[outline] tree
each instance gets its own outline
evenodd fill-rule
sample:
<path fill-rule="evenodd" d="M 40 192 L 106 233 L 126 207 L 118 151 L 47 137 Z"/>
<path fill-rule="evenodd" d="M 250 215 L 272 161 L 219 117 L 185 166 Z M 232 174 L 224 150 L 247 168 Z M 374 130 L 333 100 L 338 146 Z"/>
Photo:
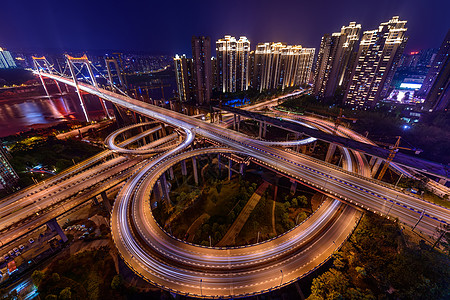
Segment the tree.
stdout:
<path fill-rule="evenodd" d="M 333 268 L 313 280 L 311 288 L 311 296 L 307 299 L 343 299 L 346 291 L 349 285 L 348 281 L 344 274 L 337 270 Z"/>
<path fill-rule="evenodd" d="M 122 277 L 118 274 L 114 276 L 111 282 L 111 288 L 115 290 L 117 290 L 121 287 L 122 283 Z"/>
<path fill-rule="evenodd" d="M 298 196 L 297 199 L 298 203 L 300 207 L 304 207 L 308 205 L 308 200 L 306 196 L 302 195 L 300 196 Z"/>
<path fill-rule="evenodd" d="M 296 198 L 293 198 L 291 201 L 291 206 L 295 208 L 298 207 L 298 202 Z"/>
<path fill-rule="evenodd" d="M 58 299 L 57 295 L 51 294 L 50 294 L 46 296 L 45 299 L 46 300 L 56 300 Z"/>
<path fill-rule="evenodd" d="M 53 273 L 52 275 L 52 279 L 54 282 L 58 282 L 60 279 L 60 277 L 58 273 Z"/>
<path fill-rule="evenodd" d="M 45 276 L 45 273 L 41 271 L 37 270 L 35 270 L 31 276 L 33 284 L 37 287 L 39 287 L 40 284 Z"/>
<path fill-rule="evenodd" d="M 72 295 L 71 294 L 70 287 L 67 287 L 61 291 L 59 295 L 59 299 L 64 300 L 70 300 Z"/>

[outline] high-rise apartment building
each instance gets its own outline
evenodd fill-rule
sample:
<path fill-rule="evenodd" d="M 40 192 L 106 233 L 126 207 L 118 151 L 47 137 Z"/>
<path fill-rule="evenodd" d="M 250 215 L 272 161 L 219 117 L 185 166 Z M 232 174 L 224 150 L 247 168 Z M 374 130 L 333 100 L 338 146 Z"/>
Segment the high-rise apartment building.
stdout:
<path fill-rule="evenodd" d="M 242 36 L 237 41 L 235 37 L 228 35 L 216 41 L 217 71 L 217 84 L 219 92 L 234 92 L 247 90 L 249 85 L 249 66 L 250 42 L 246 37 Z"/>
<path fill-rule="evenodd" d="M 10 164 L 8 160 L 8 156 L 9 156 L 8 152 L 4 149 L 2 145 L 0 145 L 0 189 L 5 189 L 8 191 L 12 191 L 16 185 L 19 178 L 18 176 Z"/>
<path fill-rule="evenodd" d="M 0 47 L 0 69 L 15 68 L 16 66 L 16 64 L 12 56 L 9 51 L 5 51 L 7 50 Z"/>
<path fill-rule="evenodd" d="M 194 82 L 194 90 L 196 102 L 202 105 L 210 102 L 213 80 L 212 74 L 211 55 L 211 42 L 209 37 L 197 37 L 193 36 L 191 41 L 192 43 L 193 70 Z"/>
<path fill-rule="evenodd" d="M 345 104 L 355 108 L 362 109 L 372 108 L 380 99 L 388 94 L 390 85 L 404 49 L 407 39 L 405 35 L 406 31 L 406 21 L 399 20 L 399 17 L 396 16 L 387 22 L 381 23 L 378 29 L 364 32 L 360 42 L 355 64 L 344 99 Z"/>
<path fill-rule="evenodd" d="M 343 26 L 340 32 L 331 34 L 325 34 L 322 38 L 315 70 L 313 88 L 313 92 L 317 97 L 326 99 L 334 96 L 338 87 L 345 89 L 352 71 L 356 56 L 357 40 L 358 42 L 362 25 L 352 22 L 347 26 Z"/>
<path fill-rule="evenodd" d="M 175 72 L 177 85 L 178 97 L 181 102 L 186 102 L 194 100 L 194 88 L 193 63 L 192 59 L 188 58 L 184 55 L 180 56 L 176 55 L 174 59 Z"/>
<path fill-rule="evenodd" d="M 314 48 L 304 48 L 299 45 L 288 45 L 281 43 L 261 43 L 257 45 L 254 55 L 252 86 L 260 91 L 281 87 L 283 88 L 308 83 L 311 73 L 315 50 Z"/>
<path fill-rule="evenodd" d="M 449 30 L 434 60 L 431 68 L 428 73 L 421 90 L 425 94 L 427 95 L 425 101 L 425 108 L 431 111 L 435 111 L 448 109 L 450 104 L 450 30 Z"/>
<path fill-rule="evenodd" d="M 443 42 L 440 47 L 436 55 L 426 76 L 422 86 L 420 90 L 419 90 L 417 94 L 425 97 L 429 94 L 434 83 L 438 75 L 444 67 L 445 61 L 449 59 L 450 55 L 450 29 L 446 35 Z"/>

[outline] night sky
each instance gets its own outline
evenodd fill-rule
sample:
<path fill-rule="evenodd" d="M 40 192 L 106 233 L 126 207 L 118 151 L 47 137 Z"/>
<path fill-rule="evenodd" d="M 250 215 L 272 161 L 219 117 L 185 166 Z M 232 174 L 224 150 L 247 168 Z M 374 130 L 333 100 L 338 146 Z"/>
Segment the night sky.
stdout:
<path fill-rule="evenodd" d="M 178 1 L 162 0 L 158 1 L 112 0 L 69 1 L 61 0 L 2 0 L 0 7 L 0 46 L 16 51 L 55 50 L 53 51 L 108 50 L 138 51 L 156 54 L 166 54 L 185 53 L 190 56 L 190 39 L 192 35 L 210 35 L 213 42 L 227 33 L 236 36 L 245 35 L 251 40 L 253 50 L 258 42 L 280 41 L 290 44 L 300 44 L 306 47 L 318 47 L 323 34 L 339 31 L 340 27 L 354 21 L 362 24 L 363 30 L 372 30 L 395 15 L 399 15 L 402 20 L 407 20 L 409 40 L 406 49 L 412 51 L 439 46 L 450 27 L 450 0 L 348 0 L 268 1 L 264 0 L 254 1 L 236 0 L 214 1 L 194 0 Z"/>

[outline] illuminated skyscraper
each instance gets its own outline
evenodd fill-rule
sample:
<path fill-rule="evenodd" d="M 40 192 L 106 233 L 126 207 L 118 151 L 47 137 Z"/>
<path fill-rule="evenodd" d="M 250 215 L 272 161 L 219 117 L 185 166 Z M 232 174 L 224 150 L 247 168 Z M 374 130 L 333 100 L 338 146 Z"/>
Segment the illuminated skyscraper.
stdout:
<path fill-rule="evenodd" d="M 391 82 L 405 46 L 407 39 L 405 36 L 406 30 L 406 21 L 399 20 L 399 17 L 396 16 L 387 22 L 381 23 L 378 29 L 370 31 L 365 31 L 360 42 L 355 64 L 344 99 L 345 103 L 350 106 L 355 108 L 362 109 L 372 108 L 383 97 L 387 95 Z"/>
<path fill-rule="evenodd" d="M 211 97 L 212 83 L 213 79 L 212 77 L 211 54 L 211 43 L 209 37 L 197 37 L 193 36 L 191 41 L 192 41 L 193 70 L 194 82 L 194 90 L 196 102 L 200 104 L 205 104 L 209 103 Z"/>
<path fill-rule="evenodd" d="M 450 30 L 449 30 L 434 60 L 431 68 L 429 71 L 422 87 L 421 92 L 427 95 L 425 101 L 425 108 L 432 111 L 448 109 L 450 102 Z"/>
<path fill-rule="evenodd" d="M 313 91 L 315 95 L 321 98 L 326 98 L 333 97 L 338 87 L 346 88 L 355 61 L 356 53 L 355 49 L 358 41 L 362 25 L 352 22 L 347 26 L 343 26 L 340 32 L 331 34 L 333 35 L 326 34 L 322 39 L 315 70 L 314 78 Z"/>
<path fill-rule="evenodd" d="M 301 85 L 309 82 L 315 50 L 314 48 L 303 48 L 299 45 L 288 45 L 281 43 L 259 43 L 256 48 L 253 69 L 253 77 L 252 81 L 253 87 L 260 91 L 282 87 L 282 88 Z"/>
<path fill-rule="evenodd" d="M 2 145 L 0 145 L 0 189 L 5 189 L 8 191 L 12 191 L 16 185 L 19 178 L 15 171 L 13 169 L 8 160 L 8 156 L 9 156 L 8 152 L 4 149 Z"/>
<path fill-rule="evenodd" d="M 185 54 L 181 56 L 175 55 L 174 62 L 176 77 L 178 96 L 179 100 L 182 102 L 192 101 L 194 99 L 193 90 L 194 92 L 193 73 L 193 64 L 192 59 L 186 58 Z"/>
<path fill-rule="evenodd" d="M 249 67 L 250 41 L 242 35 L 238 41 L 234 37 L 227 35 L 223 39 L 219 39 L 216 43 L 217 67 L 217 84 L 219 92 L 233 92 L 247 90 L 249 85 Z"/>
<path fill-rule="evenodd" d="M 3 50 L 0 46 L 0 69 L 15 68 L 16 66 L 15 62 L 9 51 L 6 51 L 4 48 Z"/>

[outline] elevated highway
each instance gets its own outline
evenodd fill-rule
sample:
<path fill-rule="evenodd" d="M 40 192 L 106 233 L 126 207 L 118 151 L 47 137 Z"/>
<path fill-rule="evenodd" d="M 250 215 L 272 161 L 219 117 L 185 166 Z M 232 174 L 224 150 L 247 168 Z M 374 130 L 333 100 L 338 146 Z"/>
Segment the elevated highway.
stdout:
<path fill-rule="evenodd" d="M 156 119 L 181 129 L 185 132 L 186 139 L 171 151 L 158 155 L 135 176 L 129 180 L 114 204 L 112 227 L 115 242 L 126 262 L 139 274 L 146 279 L 169 290 L 193 294 L 199 297 L 213 297 L 220 295 L 227 297 L 239 297 L 255 291 L 259 293 L 283 285 L 284 280 L 295 280 L 299 266 L 299 260 L 307 258 L 301 266 L 311 271 L 310 259 L 319 264 L 328 256 L 315 255 L 336 249 L 334 237 L 341 236 L 343 228 L 350 230 L 355 226 L 348 220 L 354 218 L 356 213 L 354 209 L 335 202 L 326 217 L 319 217 L 324 227 L 307 226 L 314 229 L 310 235 L 294 234 L 300 237 L 291 246 L 307 241 L 307 245 L 317 247 L 323 251 L 311 253 L 312 257 L 303 252 L 304 248 L 296 248 L 299 252 L 294 253 L 283 251 L 282 239 L 275 239 L 272 260 L 254 257 L 247 257 L 239 262 L 239 255 L 233 255 L 233 249 L 218 249 L 231 252 L 220 252 L 224 259 L 208 260 L 208 256 L 215 257 L 213 249 L 195 252 L 198 263 L 190 256 L 185 260 L 182 248 L 166 245 L 165 251 L 151 243 L 166 241 L 168 237 L 167 233 L 155 231 L 155 224 L 151 225 L 152 219 L 148 198 L 158 172 L 162 172 L 171 165 L 171 159 L 176 160 L 185 155 L 197 155 L 202 154 L 186 152 L 177 155 L 190 144 L 196 134 L 206 137 L 230 148 L 229 150 L 223 148 L 218 151 L 233 151 L 249 155 L 260 163 L 288 176 L 322 191 L 328 195 L 343 202 L 384 215 L 397 218 L 402 222 L 410 226 L 414 226 L 432 236 L 436 235 L 436 228 L 443 224 L 449 224 L 450 220 L 449 210 L 404 193 L 392 186 L 300 154 L 266 145 L 245 135 L 168 110 L 79 82 L 79 89 L 148 117 Z M 52 74 L 42 75 L 74 86 L 71 80 Z M 227 265 L 229 269 L 228 273 L 222 270 L 215 273 L 214 268 Z M 240 271 L 250 258 L 249 269 Z M 128 223 L 134 224 L 135 228 L 120 227 Z M 204 282 L 201 276 L 208 276 L 208 280 Z M 341 211 L 336 215 L 332 212 L 337 210 Z M 339 229 L 333 226 L 340 223 Z M 151 244 L 151 249 L 144 248 Z M 344 218 L 343 224 L 338 222 Z"/>

